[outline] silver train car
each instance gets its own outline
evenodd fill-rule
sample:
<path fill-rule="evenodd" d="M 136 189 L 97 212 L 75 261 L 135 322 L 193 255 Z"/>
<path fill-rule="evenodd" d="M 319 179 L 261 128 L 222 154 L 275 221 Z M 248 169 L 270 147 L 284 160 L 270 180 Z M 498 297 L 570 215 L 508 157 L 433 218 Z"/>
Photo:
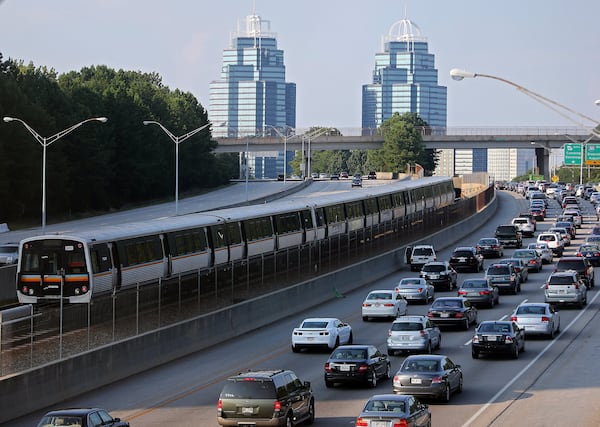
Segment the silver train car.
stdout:
<path fill-rule="evenodd" d="M 445 177 L 430 177 L 411 181 L 405 181 L 314 198 L 294 196 L 266 204 L 210 211 L 133 223 L 114 225 L 66 235 L 60 234 L 31 237 L 21 241 L 19 262 L 17 268 L 17 294 L 19 302 L 33 304 L 44 301 L 63 299 L 71 303 L 89 303 L 94 296 L 150 283 L 188 273 L 193 273 L 273 253 L 286 248 L 317 243 L 322 240 L 387 222 L 397 218 L 453 203 L 455 195 L 452 179 Z"/>

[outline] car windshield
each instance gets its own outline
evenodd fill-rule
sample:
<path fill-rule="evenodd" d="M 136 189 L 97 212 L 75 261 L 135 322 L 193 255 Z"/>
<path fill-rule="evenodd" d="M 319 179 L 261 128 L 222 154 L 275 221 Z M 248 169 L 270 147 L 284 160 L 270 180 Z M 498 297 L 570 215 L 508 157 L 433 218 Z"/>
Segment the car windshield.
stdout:
<path fill-rule="evenodd" d="M 487 283 L 484 281 L 466 281 L 462 284 L 461 288 L 485 288 L 487 287 Z"/>
<path fill-rule="evenodd" d="M 568 260 L 560 259 L 557 264 L 556 269 L 560 271 L 573 270 L 578 271 L 586 269 L 584 263 L 583 259 L 573 260 Z"/>
<path fill-rule="evenodd" d="M 456 257 L 469 257 L 473 255 L 473 253 L 472 251 L 462 250 L 460 251 L 455 251 L 453 256 Z"/>
<path fill-rule="evenodd" d="M 368 295 L 367 299 L 372 300 L 392 300 L 392 294 L 388 292 L 387 293 L 383 292 L 373 292 Z"/>
<path fill-rule="evenodd" d="M 361 349 L 339 349 L 332 355 L 331 359 L 336 360 L 354 360 L 352 359 L 361 360 L 365 360 L 367 357 L 366 351 Z"/>
<path fill-rule="evenodd" d="M 548 284 L 551 285 L 570 285 L 574 284 L 574 278 L 571 276 L 566 275 L 568 276 L 551 276 L 548 280 Z"/>
<path fill-rule="evenodd" d="M 493 245 L 497 243 L 498 242 L 494 239 L 481 239 L 479 242 L 480 245 Z"/>
<path fill-rule="evenodd" d="M 516 313 L 517 315 L 528 314 L 545 314 L 545 307 L 541 306 L 521 306 L 517 308 Z"/>
<path fill-rule="evenodd" d="M 431 248 L 415 248 L 413 251 L 413 255 L 426 256 L 432 255 L 432 251 Z"/>
<path fill-rule="evenodd" d="M 231 379 L 226 381 L 221 396 L 223 398 L 240 398 L 271 399 L 276 396 L 274 384 L 272 380 L 265 380 L 258 378 L 244 378 L 240 379 Z"/>
<path fill-rule="evenodd" d="M 421 283 L 421 279 L 415 278 L 413 279 L 403 279 L 400 281 L 400 285 L 420 285 Z"/>
<path fill-rule="evenodd" d="M 445 266 L 441 264 L 428 264 L 423 267 L 422 271 L 427 272 L 440 272 L 445 271 Z"/>
<path fill-rule="evenodd" d="M 394 322 L 392 325 L 391 330 L 394 331 L 419 331 L 423 330 L 423 326 L 422 323 L 418 322 Z"/>
<path fill-rule="evenodd" d="M 363 412 L 387 412 L 404 413 L 406 410 L 405 403 L 400 401 L 394 400 L 370 400 L 366 405 Z"/>
<path fill-rule="evenodd" d="M 402 365 L 401 370 L 403 372 L 435 372 L 439 371 L 439 362 L 436 360 L 406 360 L 404 364 Z"/>
<path fill-rule="evenodd" d="M 456 299 L 450 299 L 448 300 L 439 300 L 435 301 L 432 305 L 432 308 L 436 309 L 455 308 L 461 308 L 462 306 L 461 301 Z"/>
<path fill-rule="evenodd" d="M 484 323 L 479 326 L 478 331 L 479 332 L 493 332 L 506 333 L 510 332 L 510 325 L 506 324 L 494 323 Z"/>
<path fill-rule="evenodd" d="M 327 321 L 308 321 L 303 323 L 301 327 L 301 328 L 308 329 L 324 329 L 327 327 L 328 323 Z"/>
<path fill-rule="evenodd" d="M 82 422 L 82 417 L 70 416 L 45 416 L 38 425 L 38 427 L 43 427 L 66 426 L 81 426 L 83 421 Z"/>
<path fill-rule="evenodd" d="M 490 266 L 487 271 L 488 276 L 489 275 L 506 275 L 510 274 L 510 269 L 508 266 L 504 265 L 493 265 L 495 266 Z"/>

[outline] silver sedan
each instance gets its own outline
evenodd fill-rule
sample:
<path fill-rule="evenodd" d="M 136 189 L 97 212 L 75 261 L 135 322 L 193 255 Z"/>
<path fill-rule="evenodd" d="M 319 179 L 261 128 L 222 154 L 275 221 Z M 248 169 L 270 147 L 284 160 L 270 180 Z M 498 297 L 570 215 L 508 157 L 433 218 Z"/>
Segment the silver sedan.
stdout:
<path fill-rule="evenodd" d="M 555 311 L 551 305 L 547 303 L 522 303 L 517 307 L 512 315 L 511 320 L 517 323 L 520 327 L 524 328 L 526 335 L 531 335 L 535 334 L 548 336 L 551 340 L 560 330 L 560 316 L 558 311 Z"/>
<path fill-rule="evenodd" d="M 396 289 L 408 302 L 415 301 L 426 303 L 433 300 L 435 296 L 435 290 L 434 286 L 430 284 L 423 278 L 417 277 L 401 279 L 396 288 Z"/>

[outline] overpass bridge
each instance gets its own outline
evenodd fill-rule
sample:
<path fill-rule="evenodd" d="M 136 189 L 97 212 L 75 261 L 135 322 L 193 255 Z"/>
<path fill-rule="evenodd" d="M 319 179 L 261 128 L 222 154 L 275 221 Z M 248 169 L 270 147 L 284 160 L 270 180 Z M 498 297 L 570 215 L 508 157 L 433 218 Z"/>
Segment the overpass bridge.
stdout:
<path fill-rule="evenodd" d="M 578 127 L 523 127 L 501 128 L 497 127 L 449 128 L 434 128 L 429 127 L 421 129 L 425 148 L 432 149 L 512 148 L 535 148 L 536 162 L 542 175 L 549 179 L 550 165 L 550 150 L 562 148 L 566 143 L 583 142 L 589 138 L 590 132 Z M 215 137 L 218 145 L 214 152 L 252 152 L 283 151 L 285 145 L 288 151 L 301 151 L 307 159 L 313 150 L 336 150 L 377 149 L 381 148 L 384 140 L 376 129 L 344 128 L 328 128 L 334 130 L 335 134 L 312 136 L 310 130 L 295 129 L 295 134 L 270 136 L 250 135 L 235 137 Z"/>

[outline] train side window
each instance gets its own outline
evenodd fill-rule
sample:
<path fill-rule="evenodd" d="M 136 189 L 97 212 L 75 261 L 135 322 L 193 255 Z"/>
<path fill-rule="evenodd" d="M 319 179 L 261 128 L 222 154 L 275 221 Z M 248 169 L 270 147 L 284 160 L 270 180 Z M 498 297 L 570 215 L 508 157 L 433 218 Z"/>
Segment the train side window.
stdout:
<path fill-rule="evenodd" d="M 315 209 L 316 222 L 317 227 L 321 227 L 325 225 L 325 213 L 323 208 L 319 208 Z"/>
<path fill-rule="evenodd" d="M 391 209 L 392 204 L 391 199 L 389 195 L 385 195 L 387 196 L 380 196 L 378 199 L 378 204 L 381 210 L 387 210 Z"/>
<path fill-rule="evenodd" d="M 346 218 L 343 209 L 343 205 L 339 204 L 325 207 L 326 219 L 328 224 L 343 222 Z"/>
<path fill-rule="evenodd" d="M 301 230 L 301 226 L 299 218 L 298 213 L 294 212 L 295 213 L 288 213 L 275 215 L 275 219 L 277 231 L 280 234 L 295 232 Z"/>
<path fill-rule="evenodd" d="M 376 199 L 368 199 L 364 200 L 365 213 L 369 215 L 373 214 L 378 213 L 378 209 Z"/>
<path fill-rule="evenodd" d="M 227 223 L 226 226 L 227 233 L 227 237 L 229 244 L 240 244 L 242 241 L 241 231 L 240 226 L 238 222 L 233 222 L 231 223 Z"/>
<path fill-rule="evenodd" d="M 95 273 L 108 271 L 112 268 L 109 249 L 107 244 L 100 244 L 91 246 L 90 251 L 90 255 L 92 266 L 92 272 Z"/>
<path fill-rule="evenodd" d="M 314 227 L 310 210 L 305 210 L 301 211 L 301 218 L 304 229 L 310 229 L 314 228 Z"/>
<path fill-rule="evenodd" d="M 364 216 L 362 206 L 360 201 L 355 201 L 357 202 L 351 202 L 346 204 L 346 213 L 348 218 L 358 218 Z"/>

